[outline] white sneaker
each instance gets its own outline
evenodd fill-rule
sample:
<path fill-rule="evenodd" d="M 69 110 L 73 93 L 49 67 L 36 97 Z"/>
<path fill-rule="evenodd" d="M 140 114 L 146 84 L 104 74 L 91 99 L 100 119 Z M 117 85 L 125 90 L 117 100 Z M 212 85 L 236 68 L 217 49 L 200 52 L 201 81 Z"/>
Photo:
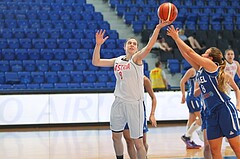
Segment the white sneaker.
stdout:
<path fill-rule="evenodd" d="M 198 135 L 200 140 L 204 142 L 203 131 L 199 129 L 200 130 L 196 130 L 196 131 Z"/>

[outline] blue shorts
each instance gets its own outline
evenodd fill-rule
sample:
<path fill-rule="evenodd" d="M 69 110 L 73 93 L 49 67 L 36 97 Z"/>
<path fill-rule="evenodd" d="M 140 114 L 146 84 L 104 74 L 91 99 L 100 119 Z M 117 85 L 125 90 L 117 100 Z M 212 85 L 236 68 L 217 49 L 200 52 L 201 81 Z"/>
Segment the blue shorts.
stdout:
<path fill-rule="evenodd" d="M 201 110 L 202 104 L 200 98 L 191 97 L 187 97 L 186 100 L 187 105 L 190 113 L 192 113 L 197 112 Z"/>
<path fill-rule="evenodd" d="M 206 112 L 207 114 L 206 110 L 207 112 L 206 108 L 205 111 L 203 107 L 202 106 L 201 113 L 201 117 L 202 123 L 201 128 L 202 132 L 205 128 L 206 130 L 207 125 L 206 120 Z"/>
<path fill-rule="evenodd" d="M 149 132 L 148 131 L 148 129 L 146 115 L 146 109 L 145 104 L 143 101 L 144 111 L 144 120 L 143 129 L 143 133 Z M 125 129 L 129 129 L 128 124 L 127 122 L 124 128 Z"/>
<path fill-rule="evenodd" d="M 240 128 L 239 124 L 237 111 L 235 106 L 232 102 L 228 101 L 218 106 L 214 111 L 209 113 L 207 116 L 207 136 L 208 140 L 215 139 L 221 137 L 232 138 L 237 136 L 240 135 Z"/>

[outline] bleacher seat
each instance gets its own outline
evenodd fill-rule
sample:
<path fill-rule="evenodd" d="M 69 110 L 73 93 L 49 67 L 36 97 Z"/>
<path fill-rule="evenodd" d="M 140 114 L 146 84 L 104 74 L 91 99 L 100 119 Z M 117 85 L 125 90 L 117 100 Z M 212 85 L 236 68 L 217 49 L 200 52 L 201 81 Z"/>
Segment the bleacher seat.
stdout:
<path fill-rule="evenodd" d="M 18 72 L 18 76 L 20 81 L 20 83 L 25 84 L 29 84 L 33 81 L 32 80 L 30 72 Z"/>
<path fill-rule="evenodd" d="M 58 60 L 49 60 L 49 63 L 50 71 L 61 71 L 62 70 L 62 66 L 60 61 Z"/>
<path fill-rule="evenodd" d="M 6 84 L 16 84 L 20 83 L 20 78 L 19 80 L 18 73 L 16 72 L 5 72 L 5 78 Z"/>
<path fill-rule="evenodd" d="M 82 83 L 84 80 L 83 72 L 81 71 L 70 71 L 70 73 L 73 83 Z"/>
<path fill-rule="evenodd" d="M 71 83 L 71 77 L 69 71 L 59 71 L 57 72 L 58 78 L 60 83 Z"/>
<path fill-rule="evenodd" d="M 1 60 L 0 63 L 0 71 L 2 72 L 6 72 L 10 70 L 10 68 L 8 60 Z"/>
<path fill-rule="evenodd" d="M 75 69 L 78 71 L 84 71 L 88 69 L 88 65 L 87 65 L 85 60 L 74 60 Z"/>
<path fill-rule="evenodd" d="M 58 76 L 56 72 L 44 72 L 45 80 L 47 83 L 53 83 L 51 84 L 58 83 L 59 79 L 58 81 Z"/>
<path fill-rule="evenodd" d="M 25 71 L 32 72 L 36 70 L 36 65 L 34 60 L 23 60 L 23 67 Z"/>
<path fill-rule="evenodd" d="M 9 61 L 9 63 L 11 67 L 11 71 L 14 72 L 18 72 L 23 71 L 23 68 L 22 61 L 19 60 L 15 61 L 16 60 L 12 61 L 13 60 Z"/>
<path fill-rule="evenodd" d="M 62 60 L 61 63 L 63 67 L 63 70 L 66 71 L 74 71 L 74 65 L 72 60 Z"/>
<path fill-rule="evenodd" d="M 176 73 L 180 73 L 180 63 L 178 59 L 168 59 L 167 62 L 167 66 L 170 72 L 170 73 L 175 74 Z"/>

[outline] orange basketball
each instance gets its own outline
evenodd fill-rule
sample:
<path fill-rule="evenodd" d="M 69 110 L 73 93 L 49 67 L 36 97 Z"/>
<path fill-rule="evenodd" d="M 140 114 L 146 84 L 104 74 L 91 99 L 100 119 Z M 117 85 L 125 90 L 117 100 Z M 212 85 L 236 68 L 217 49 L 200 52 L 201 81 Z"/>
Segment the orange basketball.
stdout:
<path fill-rule="evenodd" d="M 162 4 L 161 4 L 158 9 L 158 17 L 162 20 L 166 21 L 170 21 L 172 22 L 176 19 L 178 14 L 178 10 L 176 6 L 174 4 L 167 2 Z"/>

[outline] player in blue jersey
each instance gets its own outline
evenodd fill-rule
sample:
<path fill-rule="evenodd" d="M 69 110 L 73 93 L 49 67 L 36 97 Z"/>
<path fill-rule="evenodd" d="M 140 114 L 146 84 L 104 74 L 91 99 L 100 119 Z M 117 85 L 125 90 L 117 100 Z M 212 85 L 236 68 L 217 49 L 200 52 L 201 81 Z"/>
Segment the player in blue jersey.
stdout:
<path fill-rule="evenodd" d="M 222 144 L 222 140 L 224 136 L 228 139 L 231 147 L 235 153 L 238 159 L 240 157 L 240 147 L 239 149 L 240 141 L 240 128 L 238 119 L 238 115 L 237 111 L 240 111 L 240 94 L 239 89 L 231 75 L 225 72 L 224 71 L 226 65 L 226 61 L 224 60 L 222 52 L 218 48 L 214 47 L 207 49 L 205 53 L 201 56 L 198 54 L 191 48 L 182 41 L 178 36 L 178 29 L 175 29 L 173 25 L 167 28 L 167 35 L 171 36 L 177 45 L 181 53 L 186 60 L 198 71 L 197 76 L 197 81 L 205 104 L 207 109 L 206 118 L 207 126 L 206 130 L 207 132 L 207 136 L 210 146 L 213 159 L 218 159 L 222 158 L 221 148 Z M 236 98 L 236 106 L 231 102 L 230 98 L 227 94 L 227 85 L 230 85 L 235 92 Z"/>
<path fill-rule="evenodd" d="M 189 149 L 197 149 L 201 147 L 201 145 L 197 145 L 192 139 L 192 135 L 201 125 L 201 117 L 200 112 L 202 105 L 200 96 L 195 97 L 194 94 L 195 87 L 196 83 L 196 70 L 193 68 L 189 68 L 191 69 L 188 69 L 182 78 L 180 82 L 180 88 L 182 93 L 182 97 L 181 102 L 183 104 L 186 102 L 189 112 L 189 115 L 187 123 L 187 130 L 186 132 L 181 138 L 184 142 L 186 144 L 186 148 Z M 185 96 L 186 83 L 188 83 L 188 87 L 187 96 Z"/>
<path fill-rule="evenodd" d="M 156 97 L 154 93 L 151 85 L 151 81 L 145 75 L 144 77 L 144 87 L 146 91 L 149 95 L 151 98 L 152 103 L 151 108 L 150 117 L 149 115 L 149 120 L 152 125 L 152 126 L 157 127 L 157 123 L 155 117 L 155 113 L 157 102 Z M 127 144 L 127 148 L 130 159 L 136 159 L 137 157 L 137 156 L 133 141 L 130 137 L 129 128 L 127 123 L 123 132 L 123 134 Z M 143 128 L 143 142 L 146 152 L 148 151 L 147 136 L 148 129 L 146 116 L 146 112 L 145 103 L 144 105 L 144 112 L 145 118 Z"/>

